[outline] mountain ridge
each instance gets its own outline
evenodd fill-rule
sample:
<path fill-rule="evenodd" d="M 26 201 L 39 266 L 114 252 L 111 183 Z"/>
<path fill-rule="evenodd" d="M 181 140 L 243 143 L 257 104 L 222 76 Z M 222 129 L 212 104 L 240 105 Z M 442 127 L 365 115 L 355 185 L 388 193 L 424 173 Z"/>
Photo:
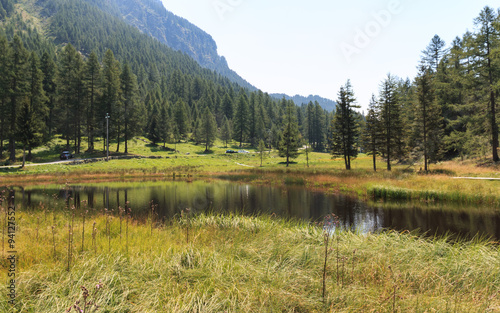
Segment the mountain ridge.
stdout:
<path fill-rule="evenodd" d="M 299 106 L 302 104 L 307 104 L 310 102 L 318 102 L 322 108 L 323 108 L 328 111 L 333 112 L 335 111 L 336 106 L 336 102 L 330 99 L 324 98 L 318 95 L 310 95 L 306 97 L 301 95 L 290 96 L 282 93 L 274 93 L 269 96 L 280 99 L 284 97 L 285 97 L 286 100 L 293 100 L 295 104 Z"/>

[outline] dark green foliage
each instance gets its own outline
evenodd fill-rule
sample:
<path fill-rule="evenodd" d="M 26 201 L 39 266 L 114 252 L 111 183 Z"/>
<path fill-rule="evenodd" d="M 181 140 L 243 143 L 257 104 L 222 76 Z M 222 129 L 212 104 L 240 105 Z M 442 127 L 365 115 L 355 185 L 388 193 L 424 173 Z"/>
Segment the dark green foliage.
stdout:
<path fill-rule="evenodd" d="M 128 153 L 128 140 L 132 138 L 135 135 L 139 135 L 141 132 L 141 112 L 139 104 L 137 78 L 132 72 L 127 62 L 123 67 L 120 79 L 121 81 L 122 105 L 120 109 L 123 123 L 123 132 L 125 144 L 125 153 Z M 160 130 L 161 137 L 164 142 L 168 139 L 169 121 L 166 102 L 162 107 L 161 111 Z"/>
<path fill-rule="evenodd" d="M 224 116 L 223 122 L 222 124 L 220 136 L 221 140 L 225 143 L 225 147 L 227 148 L 228 143 L 232 138 L 232 131 L 231 122 Z"/>
<path fill-rule="evenodd" d="M 398 148 L 401 144 L 401 135 L 403 126 L 401 120 L 401 112 L 400 103 L 398 102 L 397 87 L 396 79 L 390 75 L 382 82 L 379 98 L 379 109 L 382 126 L 382 133 L 384 137 L 383 143 L 384 147 L 382 151 L 383 156 L 387 159 L 387 170 L 391 171 L 391 159 L 398 157 Z"/>
<path fill-rule="evenodd" d="M 343 156 L 345 163 L 346 170 L 351 170 L 351 160 L 357 157 L 358 153 L 358 146 L 359 128 L 358 117 L 354 109 L 360 107 L 355 104 L 356 100 L 349 79 L 346 84 L 340 88 L 338 95 L 337 105 L 331 128 L 331 152 L 333 156 Z"/>
<path fill-rule="evenodd" d="M 234 132 L 235 140 L 239 142 L 239 146 L 242 147 L 243 142 L 247 139 L 249 127 L 248 123 L 249 117 L 248 111 L 249 111 L 248 97 L 245 93 L 241 93 L 238 100 L 237 105 L 236 113 L 234 119 Z"/>
<path fill-rule="evenodd" d="M 422 152 L 424 157 L 424 170 L 428 171 L 429 162 L 434 162 L 438 160 L 440 156 L 440 150 L 442 137 L 441 110 L 436 101 L 435 92 L 433 85 L 433 76 L 430 68 L 422 66 L 416 80 L 417 90 L 416 112 L 415 123 L 417 138 L 417 143 L 416 148 Z"/>
<path fill-rule="evenodd" d="M 6 61 L 7 74 L 9 87 L 8 94 L 9 102 L 5 112 L 10 122 L 9 133 L 9 142 L 10 160 L 13 161 L 15 160 L 16 135 L 18 130 L 16 120 L 17 122 L 19 108 L 26 103 L 26 95 L 28 91 L 28 79 L 27 75 L 28 61 L 28 53 L 18 36 L 15 36 L 10 43 L 9 55 Z"/>
<path fill-rule="evenodd" d="M 377 171 L 376 159 L 378 155 L 380 155 L 383 142 L 383 133 L 381 121 L 378 109 L 378 105 L 374 95 L 373 94 L 369 105 L 365 123 L 364 124 L 364 128 L 362 134 L 362 145 L 366 154 L 372 156 L 373 162 L 373 167 L 374 171 Z"/>
<path fill-rule="evenodd" d="M 296 111 L 295 104 L 291 101 L 286 101 L 285 99 L 286 104 L 285 111 L 283 118 L 283 122 L 281 138 L 279 142 L 279 157 L 286 157 L 286 165 L 288 168 L 291 159 L 297 158 L 301 140 L 297 122 Z"/>
<path fill-rule="evenodd" d="M 187 109 L 185 104 L 183 100 L 178 100 L 175 105 L 174 110 L 174 121 L 179 135 L 179 139 L 185 139 L 187 136 L 189 129 L 188 130 L 188 125 L 189 121 L 188 120 Z"/>
<path fill-rule="evenodd" d="M 217 133 L 217 126 L 215 118 L 208 107 L 204 111 L 201 120 L 200 135 L 201 139 L 201 143 L 205 144 L 205 153 L 209 152 L 209 148 L 213 146 Z"/>

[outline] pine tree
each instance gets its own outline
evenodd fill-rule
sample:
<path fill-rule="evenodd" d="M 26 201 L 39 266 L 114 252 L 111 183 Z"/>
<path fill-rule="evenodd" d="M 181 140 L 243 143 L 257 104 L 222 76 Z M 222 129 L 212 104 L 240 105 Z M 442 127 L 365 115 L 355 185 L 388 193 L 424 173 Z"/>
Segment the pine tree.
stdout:
<path fill-rule="evenodd" d="M 128 140 L 140 131 L 140 123 L 138 105 L 138 91 L 137 78 L 132 72 L 128 63 L 124 64 L 121 76 L 121 83 L 123 115 L 124 137 L 125 153 L 128 153 Z M 160 124 L 162 129 L 161 136 L 164 140 L 164 143 L 168 139 L 165 131 L 169 129 L 168 124 L 168 117 L 166 113 L 166 104 L 162 106 Z"/>
<path fill-rule="evenodd" d="M 23 108 L 24 112 L 28 111 L 32 111 L 34 125 L 29 126 L 33 133 L 32 137 L 38 139 L 38 141 L 34 140 L 28 140 L 25 142 L 29 150 L 29 152 L 27 157 L 30 161 L 32 157 L 31 152 L 35 145 L 41 143 L 42 135 L 44 132 L 45 124 L 45 120 L 48 114 L 47 101 L 43 87 L 43 74 L 40 68 L 40 62 L 38 56 L 32 51 L 29 60 L 30 65 L 29 70 L 29 91 L 28 95 L 29 103 L 29 109 Z"/>
<path fill-rule="evenodd" d="M 234 132 L 235 138 L 239 143 L 239 145 L 241 148 L 243 143 L 247 137 L 248 131 L 248 99 L 246 94 L 242 93 L 239 98 L 236 113 L 234 119 Z"/>
<path fill-rule="evenodd" d="M 217 133 L 217 126 L 215 118 L 208 107 L 206 107 L 203 113 L 203 116 L 201 122 L 201 135 L 202 141 L 205 145 L 205 153 L 209 152 L 209 148 L 212 147 L 215 141 Z"/>
<path fill-rule="evenodd" d="M 174 112 L 174 120 L 177 128 L 178 136 L 179 140 L 186 138 L 187 135 L 189 130 L 188 129 L 188 122 L 187 109 L 183 100 L 179 99 L 176 103 L 175 105 Z"/>
<path fill-rule="evenodd" d="M 356 100 L 349 79 L 346 84 L 340 88 L 335 114 L 332 122 L 331 143 L 331 153 L 335 156 L 343 156 L 345 163 L 346 170 L 351 170 L 351 160 L 357 157 L 358 151 L 358 139 L 359 133 L 357 115 L 354 109 L 360 107 L 355 104 Z"/>
<path fill-rule="evenodd" d="M 382 135 L 381 123 L 378 109 L 378 105 L 374 95 L 372 95 L 369 106 L 364 129 L 362 137 L 363 137 L 363 145 L 365 149 L 366 154 L 372 156 L 373 163 L 373 167 L 374 171 L 377 171 L 377 167 L 376 162 L 377 157 L 380 153 L 381 143 L 383 138 Z"/>
<path fill-rule="evenodd" d="M 28 53 L 20 39 L 16 34 L 10 44 L 10 53 L 7 64 L 9 81 L 9 104 L 7 110 L 7 115 L 10 122 L 9 137 L 9 142 L 10 160 L 15 161 L 16 134 L 18 129 L 17 125 L 18 112 L 24 103 L 27 91 L 27 79 Z"/>
<path fill-rule="evenodd" d="M 398 135 L 402 133 L 401 114 L 400 106 L 397 97 L 397 85 L 395 79 L 389 74 L 387 78 L 382 82 L 379 99 L 378 103 L 379 103 L 380 118 L 382 123 L 382 131 L 384 138 L 383 143 L 384 145 L 383 154 L 387 161 L 387 170 L 391 171 L 391 160 L 395 157 L 397 157 Z"/>
<path fill-rule="evenodd" d="M 262 168 L 263 164 L 263 158 L 264 152 L 266 147 L 264 142 L 262 139 L 259 141 L 258 150 L 260 154 L 260 159 L 261 163 L 260 165 Z"/>
<path fill-rule="evenodd" d="M 225 94 L 222 101 L 222 110 L 227 119 L 231 120 L 233 117 L 234 110 L 233 109 L 233 102 L 231 98 L 228 93 L 225 93 Z"/>
<path fill-rule="evenodd" d="M 172 135 L 171 120 L 168 111 L 168 106 L 169 108 L 168 102 L 164 101 L 164 102 L 161 107 L 160 114 L 160 121 L 159 119 L 160 126 L 160 136 L 163 142 L 163 146 L 165 149 L 167 143 L 170 139 Z"/>
<path fill-rule="evenodd" d="M 59 63 L 59 67 L 57 81 L 58 87 L 58 107 L 57 114 L 61 120 L 61 126 L 60 130 L 66 140 L 66 149 L 69 149 L 71 137 L 76 133 L 75 124 L 75 119 L 76 115 L 74 110 L 76 105 L 80 99 L 78 97 L 78 91 L 80 75 L 80 70 L 78 62 L 79 55 L 75 48 L 70 43 L 64 47 Z"/>
<path fill-rule="evenodd" d="M 43 75 L 43 87 L 46 97 L 47 116 L 45 122 L 46 126 L 46 130 L 45 137 L 44 141 L 48 141 L 51 136 L 53 135 L 53 131 L 56 125 L 57 118 L 55 116 L 54 112 L 56 108 L 57 86 L 56 82 L 57 72 L 57 66 L 52 57 L 46 52 L 42 56 L 41 60 L 40 65 Z"/>
<path fill-rule="evenodd" d="M 300 136 L 297 122 L 296 113 L 296 109 L 295 105 L 292 101 L 288 102 L 285 109 L 285 114 L 283 117 L 283 122 L 281 139 L 279 143 L 279 157 L 286 157 L 286 165 L 288 168 L 291 159 L 297 158 L 298 154 L 298 149 L 300 146 Z"/>
<path fill-rule="evenodd" d="M 497 50 L 500 49 L 500 29 L 496 28 L 498 21 L 498 16 L 493 9 L 489 7 L 485 7 L 481 12 L 478 18 L 474 21 L 475 25 L 480 27 L 479 32 L 476 37 L 476 49 L 477 53 L 476 58 L 477 62 L 475 65 L 478 74 L 477 78 L 483 89 L 484 93 L 488 95 L 487 104 L 488 109 L 487 119 L 489 120 L 491 136 L 492 153 L 494 162 L 500 161 L 498 153 L 499 141 L 499 129 L 497 121 L 497 106 L 496 102 L 497 94 L 496 86 L 500 78 L 500 65 L 496 56 Z"/>
<path fill-rule="evenodd" d="M 147 136 L 148 139 L 152 141 L 153 145 L 155 145 L 162 140 L 161 136 L 160 121 L 160 110 L 157 103 L 156 102 L 153 106 L 149 125 Z"/>
<path fill-rule="evenodd" d="M 436 161 L 439 155 L 442 134 L 441 127 L 441 111 L 435 99 L 435 91 L 433 85 L 433 76 L 430 68 L 426 68 L 425 66 L 421 66 L 416 82 L 417 88 L 416 123 L 417 133 L 419 138 L 421 150 L 423 150 L 424 160 L 424 170 L 428 172 L 428 166 L 430 161 Z"/>
<path fill-rule="evenodd" d="M 221 136 L 220 134 L 221 139 L 225 144 L 226 149 L 228 144 L 228 143 L 232 138 L 232 130 L 230 121 L 228 120 L 226 116 L 224 116 L 224 117 L 221 129 Z"/>
<path fill-rule="evenodd" d="M 4 141 L 8 127 L 8 123 L 9 121 L 8 117 L 9 113 L 8 109 L 9 87 L 10 83 L 9 64 L 9 59 L 11 54 L 9 44 L 5 36 L 0 33 L 0 51 L 4 51 L 0 55 L 0 160 L 3 156 L 4 146 Z"/>
<path fill-rule="evenodd" d="M 96 132 L 95 130 L 97 127 L 98 112 L 96 106 L 96 102 L 100 95 L 100 88 L 99 83 L 101 79 L 101 66 L 99 63 L 96 53 L 92 51 L 85 65 L 84 73 L 84 77 L 88 103 L 87 108 L 87 127 L 88 147 L 88 151 L 94 151 L 95 147 L 94 144 Z"/>
<path fill-rule="evenodd" d="M 422 65 L 423 65 L 431 69 L 435 72 L 437 72 L 440 61 L 445 53 L 444 47 L 446 43 L 436 34 L 432 39 L 430 43 L 423 52 Z"/>
<path fill-rule="evenodd" d="M 116 60 L 112 51 L 108 49 L 105 54 L 103 59 L 102 82 L 101 89 L 102 93 L 101 100 L 101 111 L 99 115 L 104 116 L 108 113 L 110 117 L 109 126 L 110 137 L 116 136 L 117 140 L 117 153 L 119 150 L 120 126 L 123 119 L 123 113 L 121 109 L 122 101 L 120 74 L 120 66 L 117 60 Z M 103 134 L 107 130 L 103 129 L 104 130 Z"/>
<path fill-rule="evenodd" d="M 34 146 L 42 138 L 42 134 L 38 132 L 40 126 L 38 124 L 35 116 L 35 112 L 32 108 L 29 102 L 24 102 L 20 111 L 16 122 L 18 126 L 17 127 L 15 135 L 18 141 L 22 143 L 23 147 L 23 160 L 22 167 L 26 166 L 25 165 L 26 157 L 26 148 L 30 146 Z"/>

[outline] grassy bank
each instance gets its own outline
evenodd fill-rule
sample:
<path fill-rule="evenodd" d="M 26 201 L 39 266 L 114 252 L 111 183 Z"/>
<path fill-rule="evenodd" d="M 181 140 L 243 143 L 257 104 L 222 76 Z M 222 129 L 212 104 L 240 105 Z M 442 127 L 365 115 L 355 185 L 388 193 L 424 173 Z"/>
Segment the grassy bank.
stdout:
<path fill-rule="evenodd" d="M 92 301 L 100 306 L 99 312 L 401 312 L 494 312 L 500 310 L 500 251 L 497 246 L 486 242 L 449 243 L 444 239 L 427 240 L 410 234 L 388 233 L 364 235 L 345 232 L 334 234 L 331 242 L 326 274 L 326 298 L 322 299 L 322 280 L 324 261 L 324 234 L 322 228 L 302 222 L 286 221 L 270 217 L 212 216 L 180 217 L 167 223 L 151 222 L 139 223 L 126 218 L 124 214 L 88 213 L 84 225 L 82 212 L 64 213 L 54 213 L 46 210 L 35 213 L 18 213 L 17 247 L 18 253 L 17 304 L 12 311 L 6 302 L 7 286 L 0 286 L 0 312 L 63 312 L 80 299 L 79 306 L 83 308 L 82 285 L 89 290 Z M 6 278 L 8 263 L 3 257 L 1 274 Z"/>
<path fill-rule="evenodd" d="M 145 157 L 141 159 L 101 161 L 93 163 L 37 165 L 24 168 L 0 168 L 0 184 L 6 184 L 74 183 L 90 181 L 128 181 L 136 179 L 171 179 L 175 178 L 192 179 L 210 179 L 219 178 L 258 184 L 279 185 L 300 185 L 309 188 L 334 193 L 342 192 L 368 199 L 405 200 L 432 202 L 450 202 L 468 204 L 487 205 L 497 209 L 500 205 L 500 181 L 455 179 L 452 177 L 481 177 L 500 178 L 500 166 L 482 162 L 478 160 L 450 161 L 430 166 L 432 171 L 424 175 L 419 172 L 419 163 L 412 166 L 395 164 L 392 171 L 385 171 L 381 158 L 378 165 L 379 171 L 373 172 L 371 157 L 362 154 L 352 162 L 353 170 L 349 171 L 344 170 L 343 159 L 332 159 L 328 153 L 309 153 L 309 163 L 303 150 L 298 157 L 287 169 L 283 163 L 284 159 L 279 157 L 276 151 L 265 151 L 262 166 L 259 153 L 253 149 L 245 147 L 251 153 L 245 154 L 225 154 L 226 148 L 218 141 L 210 154 L 203 154 L 204 147 L 183 143 L 176 145 L 177 152 L 167 151 L 161 147 L 149 145 L 144 138 L 136 138 L 130 141 L 130 155 Z M 34 162 L 44 162 L 57 159 L 59 151 L 63 144 L 62 139 L 57 139 L 50 145 L 34 150 Z M 76 156 L 81 158 L 103 156 L 102 152 Z M 229 149 L 240 149 L 235 145 L 229 145 Z M 111 152 L 116 149 L 116 145 L 110 145 Z M 113 156 L 121 156 L 118 152 Z"/>

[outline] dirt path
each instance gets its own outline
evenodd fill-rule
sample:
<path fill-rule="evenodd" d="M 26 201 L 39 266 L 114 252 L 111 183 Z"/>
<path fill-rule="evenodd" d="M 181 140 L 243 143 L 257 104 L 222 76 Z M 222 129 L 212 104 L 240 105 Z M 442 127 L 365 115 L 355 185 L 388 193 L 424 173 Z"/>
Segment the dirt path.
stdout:
<path fill-rule="evenodd" d="M 453 177 L 453 179 L 457 179 L 474 180 L 485 180 L 496 181 L 500 181 L 500 178 L 481 177 Z"/>

